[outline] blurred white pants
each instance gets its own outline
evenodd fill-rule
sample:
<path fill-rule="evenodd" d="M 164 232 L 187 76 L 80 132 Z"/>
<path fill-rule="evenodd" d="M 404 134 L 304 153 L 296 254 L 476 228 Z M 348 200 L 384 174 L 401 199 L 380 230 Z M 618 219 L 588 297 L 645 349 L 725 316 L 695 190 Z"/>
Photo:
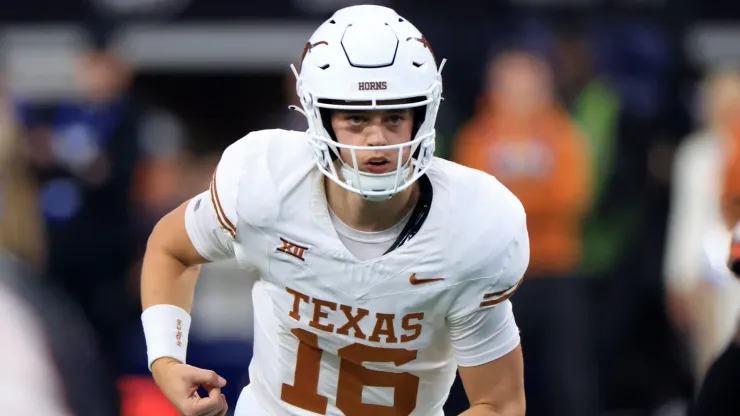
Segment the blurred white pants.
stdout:
<path fill-rule="evenodd" d="M 694 371 L 698 382 L 702 380 L 709 366 L 731 341 L 736 331 L 740 309 L 740 280 L 735 279 L 719 284 L 709 281 L 701 281 L 697 289 L 698 315 L 698 323 L 691 339 L 694 362 Z"/>

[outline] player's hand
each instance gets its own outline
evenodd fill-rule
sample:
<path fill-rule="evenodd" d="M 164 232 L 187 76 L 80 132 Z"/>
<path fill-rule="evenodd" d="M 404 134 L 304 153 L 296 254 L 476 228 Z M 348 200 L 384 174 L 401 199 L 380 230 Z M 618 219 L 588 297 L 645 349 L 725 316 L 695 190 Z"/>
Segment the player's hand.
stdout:
<path fill-rule="evenodd" d="M 226 380 L 221 377 L 213 371 L 198 368 L 184 364 L 169 358 L 160 358 L 152 364 L 152 373 L 156 383 L 164 394 L 183 416 L 225 416 L 228 409 L 225 397 L 221 392 L 221 388 L 226 385 Z M 201 385 L 208 393 L 208 397 L 200 397 L 197 390 Z"/>

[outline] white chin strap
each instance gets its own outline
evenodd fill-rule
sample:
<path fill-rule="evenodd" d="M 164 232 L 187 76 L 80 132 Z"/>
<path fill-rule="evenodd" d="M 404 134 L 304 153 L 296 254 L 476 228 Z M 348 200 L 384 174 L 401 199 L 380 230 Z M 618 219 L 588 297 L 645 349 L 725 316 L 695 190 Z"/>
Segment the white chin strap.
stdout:
<path fill-rule="evenodd" d="M 399 177 L 397 171 L 380 174 L 374 174 L 353 169 L 342 163 L 341 166 L 341 174 L 346 184 L 347 184 L 362 191 L 365 199 L 372 201 L 380 201 L 389 199 L 395 194 L 381 195 L 368 195 L 363 192 L 370 191 L 391 191 L 397 187 L 399 187 L 409 178 L 410 168 L 408 165 L 401 168 L 401 174 Z M 359 184 L 357 179 L 357 175 L 359 175 Z M 399 183 L 395 182 L 399 179 Z"/>

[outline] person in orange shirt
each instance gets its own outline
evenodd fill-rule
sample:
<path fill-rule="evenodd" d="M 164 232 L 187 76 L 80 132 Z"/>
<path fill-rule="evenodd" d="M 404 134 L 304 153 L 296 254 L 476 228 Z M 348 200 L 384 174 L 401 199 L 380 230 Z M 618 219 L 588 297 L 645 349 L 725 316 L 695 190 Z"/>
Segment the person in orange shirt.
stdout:
<path fill-rule="evenodd" d="M 731 109 L 733 116 L 730 116 L 726 127 L 726 135 L 729 142 L 726 148 L 728 152 L 728 158 L 724 176 L 724 181 L 722 193 L 722 207 L 724 219 L 728 226 L 732 227 L 740 221 L 740 106 Z M 740 104 L 740 73 L 737 73 L 734 80 L 737 86 L 733 92 L 739 95 L 733 98 Z"/>
<path fill-rule="evenodd" d="M 482 99 L 478 114 L 464 126 L 456 139 L 453 158 L 459 163 L 493 174 L 521 200 L 527 212 L 531 238 L 531 251 L 530 274 L 554 275 L 571 273 L 578 267 L 581 253 L 581 222 L 590 206 L 590 161 L 587 143 L 572 120 L 555 102 L 549 69 L 544 61 L 526 53 L 508 52 L 495 59 L 491 66 L 487 90 Z"/>
<path fill-rule="evenodd" d="M 521 330 L 525 358 L 537 372 L 527 375 L 528 390 L 528 415 L 564 415 L 575 416 L 596 414 L 596 401 L 594 364 L 590 358 L 591 341 L 587 328 L 588 300 L 583 279 L 577 278 L 582 249 L 581 224 L 590 207 L 591 191 L 591 160 L 587 142 L 571 119 L 555 100 L 551 70 L 545 60 L 523 51 L 507 51 L 494 58 L 489 67 L 486 85 L 477 114 L 464 125 L 454 143 L 453 158 L 456 162 L 493 174 L 520 199 L 526 211 L 531 245 L 531 259 L 525 282 L 521 287 L 514 305 Z"/>

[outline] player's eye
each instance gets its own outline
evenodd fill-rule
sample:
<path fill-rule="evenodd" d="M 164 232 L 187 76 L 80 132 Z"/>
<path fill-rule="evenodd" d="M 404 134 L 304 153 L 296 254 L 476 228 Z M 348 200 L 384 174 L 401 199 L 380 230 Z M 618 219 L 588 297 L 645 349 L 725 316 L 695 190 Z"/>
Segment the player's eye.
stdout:
<path fill-rule="evenodd" d="M 394 114 L 387 117 L 387 123 L 396 126 L 406 119 L 406 116 L 401 114 Z"/>
<path fill-rule="evenodd" d="M 351 125 L 356 126 L 362 125 L 362 124 L 366 122 L 366 118 L 360 115 L 354 114 L 349 114 L 351 115 L 347 115 L 346 119 Z"/>

